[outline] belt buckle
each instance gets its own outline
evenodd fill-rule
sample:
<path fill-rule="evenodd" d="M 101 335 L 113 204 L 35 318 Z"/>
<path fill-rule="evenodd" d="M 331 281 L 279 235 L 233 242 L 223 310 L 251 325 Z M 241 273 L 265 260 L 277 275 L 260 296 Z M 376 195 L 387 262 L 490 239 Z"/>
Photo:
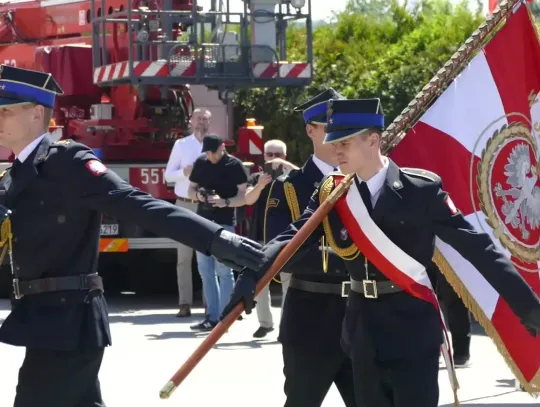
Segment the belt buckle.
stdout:
<path fill-rule="evenodd" d="M 83 274 L 81 274 L 80 277 L 80 287 L 79 289 L 84 291 L 85 290 L 89 289 L 88 278 L 87 280 L 87 275 Z"/>
<path fill-rule="evenodd" d="M 377 286 L 376 283 L 378 283 L 374 280 L 362 280 L 364 293 L 365 298 L 369 298 L 374 299 L 378 298 Z"/>
<path fill-rule="evenodd" d="M 341 293 L 341 297 L 348 297 L 349 295 L 351 283 L 350 281 L 344 281 L 342 282 Z"/>
<path fill-rule="evenodd" d="M 22 295 L 20 291 L 19 280 L 17 279 L 13 279 L 12 282 L 13 287 L 14 291 L 14 296 L 16 300 L 20 299 L 25 295 Z"/>

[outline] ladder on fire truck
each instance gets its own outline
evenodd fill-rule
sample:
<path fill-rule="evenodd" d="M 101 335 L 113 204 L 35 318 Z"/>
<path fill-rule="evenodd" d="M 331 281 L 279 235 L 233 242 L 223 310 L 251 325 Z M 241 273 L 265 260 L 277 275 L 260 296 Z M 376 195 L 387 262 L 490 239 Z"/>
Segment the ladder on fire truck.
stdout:
<path fill-rule="evenodd" d="M 101 87 L 131 85 L 137 88 L 142 97 L 146 88 L 150 86 L 166 87 L 199 84 L 223 92 L 230 100 L 235 89 L 246 87 L 261 87 L 304 86 L 311 83 L 313 67 L 312 42 L 311 0 L 245 0 L 243 12 L 229 12 L 229 0 L 217 10 L 214 0 L 210 11 L 203 12 L 195 0 L 127 0 L 124 9 L 111 9 L 105 0 L 91 0 L 94 83 Z M 306 28 L 306 51 L 305 60 L 301 62 L 287 62 L 286 32 L 288 25 L 300 23 Z M 127 42 L 127 53 L 121 58 L 111 58 L 111 45 L 119 35 L 125 35 Z M 107 16 L 101 12 L 107 10 Z"/>

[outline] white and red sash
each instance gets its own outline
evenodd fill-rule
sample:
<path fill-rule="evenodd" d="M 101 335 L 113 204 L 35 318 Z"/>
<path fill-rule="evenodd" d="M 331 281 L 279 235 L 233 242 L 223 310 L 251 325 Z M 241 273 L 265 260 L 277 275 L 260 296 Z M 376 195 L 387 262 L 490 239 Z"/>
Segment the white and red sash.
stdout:
<path fill-rule="evenodd" d="M 441 349 L 449 375 L 457 406 L 457 393 L 458 385 L 449 345 L 449 340 L 446 326 L 437 297 L 430 281 L 425 267 L 406 253 L 390 240 L 371 218 L 354 181 L 345 195 L 338 199 L 334 207 L 338 214 L 349 235 L 357 247 L 373 265 L 391 281 L 407 293 L 413 296 L 432 304 L 439 312 L 443 333 L 444 340 Z M 332 175 L 335 188 L 343 179 L 344 175 Z"/>

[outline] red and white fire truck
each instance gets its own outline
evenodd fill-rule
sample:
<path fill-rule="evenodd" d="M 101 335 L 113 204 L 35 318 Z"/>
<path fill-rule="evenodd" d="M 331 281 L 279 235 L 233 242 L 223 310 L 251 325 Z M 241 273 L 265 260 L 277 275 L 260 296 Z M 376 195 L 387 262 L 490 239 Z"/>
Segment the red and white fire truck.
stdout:
<path fill-rule="evenodd" d="M 164 171 L 174 140 L 189 134 L 189 118 L 195 106 L 208 107 L 212 112 L 212 131 L 224 135 L 237 156 L 246 161 L 259 162 L 262 158 L 262 128 L 251 120 L 233 136 L 232 101 L 235 90 L 244 87 L 306 86 L 312 80 L 312 37 L 310 0 L 256 0 L 245 0 L 243 12 L 230 12 L 228 2 L 213 0 L 209 11 L 204 11 L 192 0 L 15 0 L 0 3 L 0 63 L 52 73 L 65 93 L 58 97 L 50 130 L 53 137 L 59 139 L 71 138 L 90 146 L 104 163 L 133 185 L 159 198 L 172 201 L 174 197 L 172 187 L 165 182 Z M 101 252 L 114 253 L 115 262 L 126 252 L 138 251 L 137 262 L 148 259 L 151 251 L 175 248 L 174 241 L 154 236 L 137 226 L 104 217 L 101 240 Z M 303 22 L 306 32 L 306 57 L 302 62 L 286 62 L 287 26 Z M 10 151 L 0 148 L 0 169 L 6 168 L 12 158 Z"/>

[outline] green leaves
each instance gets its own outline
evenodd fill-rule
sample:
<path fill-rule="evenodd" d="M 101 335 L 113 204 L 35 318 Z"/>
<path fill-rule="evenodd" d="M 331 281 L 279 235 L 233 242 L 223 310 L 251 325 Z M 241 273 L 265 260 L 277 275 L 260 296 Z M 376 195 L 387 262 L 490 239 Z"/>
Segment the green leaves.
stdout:
<path fill-rule="evenodd" d="M 447 0 L 420 0 L 415 6 L 401 5 L 395 0 L 351 0 L 344 12 L 337 15 L 337 22 L 318 26 L 313 35 L 314 69 L 315 73 L 313 84 L 304 89 L 290 88 L 244 90 L 237 93 L 235 104 L 235 124 L 242 126 L 246 117 L 255 117 L 265 128 L 264 134 L 265 140 L 279 138 L 288 144 L 289 158 L 298 164 L 304 161 L 312 151 L 311 143 L 305 133 L 301 113 L 293 113 L 293 107 L 330 86 L 349 98 L 381 97 L 388 125 L 396 117 L 468 37 L 482 22 L 481 10 L 473 11 L 468 8 L 466 0 L 457 5 Z M 288 61 L 306 60 L 306 36 L 304 27 L 291 27 L 288 31 Z"/>

